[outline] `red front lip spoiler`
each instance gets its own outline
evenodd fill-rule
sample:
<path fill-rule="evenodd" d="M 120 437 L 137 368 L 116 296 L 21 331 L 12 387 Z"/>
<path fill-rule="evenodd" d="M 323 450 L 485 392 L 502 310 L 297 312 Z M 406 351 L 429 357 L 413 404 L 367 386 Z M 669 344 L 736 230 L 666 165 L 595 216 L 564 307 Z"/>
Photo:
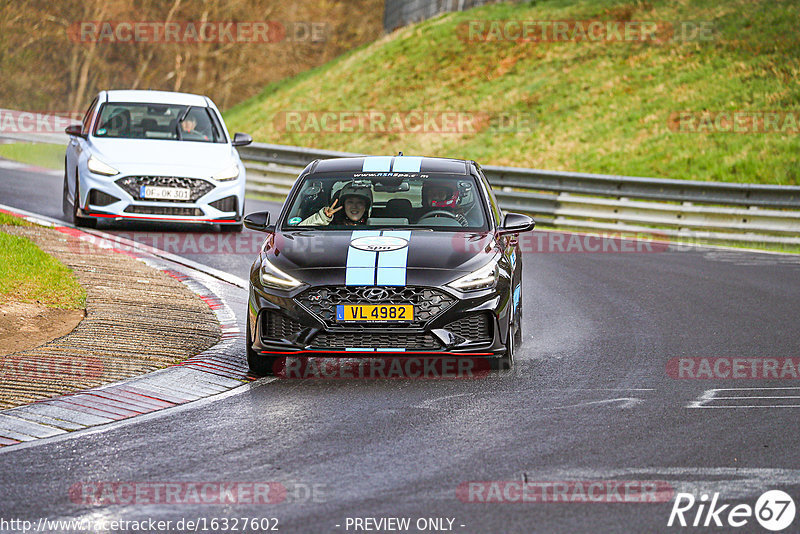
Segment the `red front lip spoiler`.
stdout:
<path fill-rule="evenodd" d="M 238 222 L 234 219 L 210 219 L 188 218 L 158 217 L 137 216 L 131 215 L 121 215 L 105 214 L 86 212 L 84 209 L 84 213 L 82 216 L 102 218 L 120 218 L 144 220 L 163 221 L 194 222 L 221 223 L 227 223 Z"/>

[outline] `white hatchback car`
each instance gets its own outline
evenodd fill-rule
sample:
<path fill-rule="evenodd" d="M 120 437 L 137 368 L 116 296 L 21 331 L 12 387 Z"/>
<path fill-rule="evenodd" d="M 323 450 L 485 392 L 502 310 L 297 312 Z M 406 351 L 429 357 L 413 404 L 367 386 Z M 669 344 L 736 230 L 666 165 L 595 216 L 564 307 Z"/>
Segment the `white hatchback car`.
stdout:
<path fill-rule="evenodd" d="M 236 133 L 231 140 L 217 107 L 208 97 L 192 94 L 144 90 L 101 91 L 88 108 L 81 125 L 72 125 L 65 130 L 71 137 L 66 151 L 63 193 L 63 212 L 78 226 L 95 226 L 98 220 L 142 220 L 218 224 L 223 231 L 241 231 L 245 192 L 245 169 L 235 147 L 250 144 L 253 139 L 248 134 Z"/>

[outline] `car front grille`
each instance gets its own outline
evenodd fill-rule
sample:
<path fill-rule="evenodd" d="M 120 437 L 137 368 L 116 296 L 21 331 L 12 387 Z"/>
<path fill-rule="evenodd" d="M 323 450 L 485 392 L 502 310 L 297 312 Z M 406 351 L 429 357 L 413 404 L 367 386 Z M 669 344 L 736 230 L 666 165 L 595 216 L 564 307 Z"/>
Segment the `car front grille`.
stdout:
<path fill-rule="evenodd" d="M 303 328 L 302 324 L 296 320 L 279 313 L 265 311 L 261 313 L 261 336 L 262 340 L 290 340 L 300 332 Z"/>
<path fill-rule="evenodd" d="M 460 338 L 456 343 L 473 342 L 488 342 L 492 340 L 492 332 L 490 319 L 488 313 L 480 313 L 471 315 L 447 324 L 444 328 Z"/>
<path fill-rule="evenodd" d="M 350 348 L 379 348 L 390 349 L 390 348 L 421 351 L 430 350 L 439 350 L 442 346 L 433 336 L 427 333 L 391 332 L 386 331 L 376 332 L 343 332 L 325 331 L 317 335 L 312 341 L 311 348 L 318 349 L 344 350 Z"/>
<path fill-rule="evenodd" d="M 424 287 L 406 286 L 402 287 L 384 286 L 325 286 L 308 289 L 294 299 L 300 305 L 330 326 L 340 324 L 336 322 L 336 306 L 342 304 L 412 304 L 414 308 L 414 320 L 404 325 L 394 324 L 392 326 L 418 326 L 436 317 L 453 305 L 455 299 L 442 291 Z M 366 291 L 382 290 L 385 294 L 371 299 L 366 297 Z M 348 324 L 348 327 L 359 328 L 358 324 Z"/>
<path fill-rule="evenodd" d="M 202 216 L 204 215 L 203 211 L 198 208 L 172 207 L 148 206 L 137 206 L 133 205 L 128 207 L 123 211 L 126 213 L 162 215 L 191 216 Z"/>
<path fill-rule="evenodd" d="M 207 193 L 214 189 L 214 185 L 204 180 L 196 178 L 175 177 L 163 176 L 128 176 L 116 180 L 116 184 L 119 186 L 136 200 L 145 201 L 152 201 L 152 199 L 146 199 L 140 196 L 141 186 L 153 186 L 173 188 L 183 188 L 190 189 L 192 197 L 188 200 L 158 200 L 158 202 L 194 202 Z"/>

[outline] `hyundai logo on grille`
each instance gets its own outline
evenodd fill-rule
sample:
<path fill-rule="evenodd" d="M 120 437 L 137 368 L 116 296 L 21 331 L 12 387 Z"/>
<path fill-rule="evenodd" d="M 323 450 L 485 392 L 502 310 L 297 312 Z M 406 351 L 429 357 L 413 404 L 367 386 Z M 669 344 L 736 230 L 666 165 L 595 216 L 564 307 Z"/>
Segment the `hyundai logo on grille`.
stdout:
<path fill-rule="evenodd" d="M 374 237 L 364 237 L 353 240 L 350 244 L 351 247 L 361 250 L 375 252 L 384 252 L 402 249 L 408 245 L 408 241 L 402 238 L 387 236 L 376 236 Z"/>
<path fill-rule="evenodd" d="M 378 301 L 386 299 L 388 296 L 388 292 L 386 289 L 378 288 L 369 288 L 364 290 L 362 294 L 365 299 L 371 301 Z"/>

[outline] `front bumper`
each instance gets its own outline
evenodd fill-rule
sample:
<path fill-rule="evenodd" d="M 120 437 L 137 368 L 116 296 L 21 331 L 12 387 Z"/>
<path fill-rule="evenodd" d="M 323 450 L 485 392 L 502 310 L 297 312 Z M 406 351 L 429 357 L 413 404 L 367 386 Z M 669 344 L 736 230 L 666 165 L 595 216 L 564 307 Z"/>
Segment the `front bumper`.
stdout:
<path fill-rule="evenodd" d="M 422 316 L 424 320 L 409 324 L 368 323 L 355 325 L 337 322 L 319 312 L 319 308 L 309 309 L 302 295 L 316 288 L 303 288 L 287 295 L 272 294 L 251 283 L 248 318 L 252 338 L 247 340 L 253 351 L 264 356 L 322 356 L 345 357 L 384 356 L 462 356 L 499 357 L 505 355 L 508 330 L 508 299 L 497 289 L 483 291 L 465 298 L 446 288 L 419 288 L 448 296 L 451 301 L 434 315 L 428 317 L 415 311 L 415 317 Z M 342 304 L 356 303 L 338 301 Z"/>
<path fill-rule="evenodd" d="M 80 174 L 80 195 L 77 212 L 78 216 L 120 221 L 125 220 L 168 221 L 173 222 L 211 224 L 240 224 L 243 217 L 244 193 L 244 176 L 230 182 L 215 182 L 204 180 L 208 185 L 200 195 L 190 201 L 161 201 L 145 200 L 134 196 L 131 191 L 120 186 L 118 182 L 126 178 L 126 174 L 109 177 L 96 175 L 83 168 Z"/>

